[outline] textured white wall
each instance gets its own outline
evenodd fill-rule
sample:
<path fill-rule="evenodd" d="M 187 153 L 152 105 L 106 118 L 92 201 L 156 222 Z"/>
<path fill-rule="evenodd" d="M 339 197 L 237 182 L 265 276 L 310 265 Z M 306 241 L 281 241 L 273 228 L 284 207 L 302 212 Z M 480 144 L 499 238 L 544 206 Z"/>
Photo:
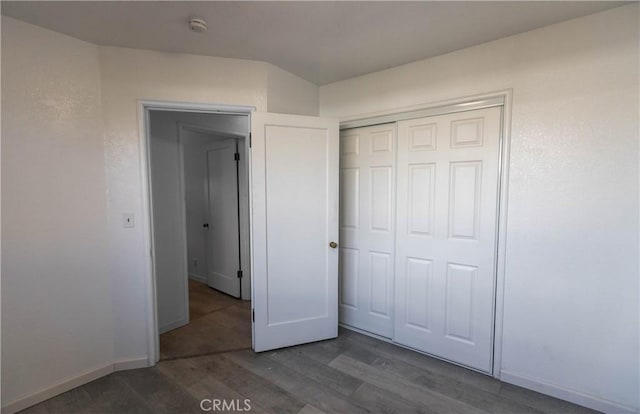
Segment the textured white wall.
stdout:
<path fill-rule="evenodd" d="M 319 112 L 319 90 L 318 86 L 290 73 L 268 63 L 267 68 L 267 91 L 268 95 L 267 106 L 267 112 L 317 116 Z"/>
<path fill-rule="evenodd" d="M 138 111 L 138 100 L 160 100 L 254 106 L 260 111 L 266 111 L 267 93 L 265 64 L 258 62 L 107 47 L 99 47 L 102 87 L 102 98 L 105 132 L 107 179 L 109 190 L 109 204 L 110 270 L 114 285 L 120 287 L 114 293 L 116 357 L 121 358 L 147 358 L 145 264 L 149 256 L 144 247 L 144 234 L 140 226 L 134 229 L 123 229 L 121 225 L 122 212 L 134 212 L 137 218 L 142 218 L 142 195 L 140 159 Z"/>
<path fill-rule="evenodd" d="M 540 389 L 609 411 L 638 410 L 639 374 L 639 241 L 638 176 L 639 8 L 634 4 L 522 34 L 438 57 L 320 87 L 321 116 L 345 117 L 513 88 L 513 102 L 507 236 L 502 372 L 509 380 L 536 386 Z"/>
<path fill-rule="evenodd" d="M 258 111 L 267 111 L 268 75 L 276 73 L 277 84 L 271 83 L 273 109 L 305 107 L 304 112 L 317 112 L 317 89 L 260 62 L 97 46 L 2 16 L 2 96 L 3 134 L 2 269 L 2 363 L 4 376 L 2 389 L 3 405 L 107 364 L 143 361 L 148 357 L 145 264 L 148 258 L 143 242 L 138 100 L 158 100 L 255 106 Z M 123 229 L 123 213 L 135 213 L 137 227 L 133 229 Z M 297 88 L 294 94 L 279 88 Z"/>
<path fill-rule="evenodd" d="M 63 379 L 113 364 L 112 312 L 107 257 L 106 185 L 104 174 L 104 151 L 101 116 L 98 53 L 96 46 L 2 16 L 2 285 L 2 404 L 8 405 L 26 396 L 49 387 Z"/>

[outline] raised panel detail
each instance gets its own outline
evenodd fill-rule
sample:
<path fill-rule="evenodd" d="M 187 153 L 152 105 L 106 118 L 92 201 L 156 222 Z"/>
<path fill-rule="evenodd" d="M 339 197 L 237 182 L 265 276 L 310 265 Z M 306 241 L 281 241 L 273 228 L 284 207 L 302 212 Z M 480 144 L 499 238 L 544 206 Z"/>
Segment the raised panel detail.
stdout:
<path fill-rule="evenodd" d="M 432 235 L 433 220 L 435 181 L 435 164 L 431 163 L 425 164 L 414 164 L 409 166 L 408 171 L 409 176 L 408 213 L 408 233 L 419 235 Z"/>
<path fill-rule="evenodd" d="M 391 178 L 392 170 L 390 166 L 384 166 L 380 167 L 371 167 L 371 229 L 377 231 L 390 231 L 391 223 L 391 207 L 392 197 L 391 190 Z"/>
<path fill-rule="evenodd" d="M 468 343 L 473 345 L 473 309 L 474 281 L 476 277 L 477 267 L 473 266 L 447 263 L 447 268 L 446 291 L 446 323 L 445 333 L 446 337 Z"/>
<path fill-rule="evenodd" d="M 340 305 L 347 306 L 357 310 L 358 307 L 358 285 L 359 257 L 359 252 L 357 249 L 345 248 L 340 248 L 339 251 L 340 255 L 339 260 L 340 265 L 339 267 L 340 287 L 339 291 L 340 295 Z"/>
<path fill-rule="evenodd" d="M 341 137 L 340 142 L 340 150 L 342 156 L 357 155 L 359 154 L 359 147 L 360 135 L 349 135 Z"/>
<path fill-rule="evenodd" d="M 451 147 L 454 148 L 483 146 L 483 118 L 475 118 L 473 119 L 469 119 L 452 121 L 451 126 Z"/>
<path fill-rule="evenodd" d="M 371 134 L 371 153 L 387 152 L 391 152 L 392 148 L 392 131 L 382 131 Z"/>
<path fill-rule="evenodd" d="M 469 162 L 451 162 L 450 167 L 449 210 L 449 238 L 455 238 L 477 240 L 478 236 L 481 174 L 482 165 L 481 161 L 471 161 Z"/>
<path fill-rule="evenodd" d="M 390 255 L 386 253 L 374 252 L 370 252 L 370 312 L 376 314 L 384 316 L 389 316 L 388 301 L 388 291 L 390 272 Z"/>
<path fill-rule="evenodd" d="M 340 172 L 340 206 L 341 208 L 340 215 L 341 228 L 358 228 L 359 214 L 359 168 L 343 168 Z"/>
<path fill-rule="evenodd" d="M 429 295 L 430 282 L 432 273 L 432 261 L 427 260 L 408 257 L 406 264 L 406 274 L 405 311 L 405 325 L 424 330 L 430 331 L 429 316 L 429 308 L 430 304 Z"/>
<path fill-rule="evenodd" d="M 437 124 L 426 124 L 422 125 L 411 126 L 409 129 L 409 151 L 417 151 L 436 150 Z"/>

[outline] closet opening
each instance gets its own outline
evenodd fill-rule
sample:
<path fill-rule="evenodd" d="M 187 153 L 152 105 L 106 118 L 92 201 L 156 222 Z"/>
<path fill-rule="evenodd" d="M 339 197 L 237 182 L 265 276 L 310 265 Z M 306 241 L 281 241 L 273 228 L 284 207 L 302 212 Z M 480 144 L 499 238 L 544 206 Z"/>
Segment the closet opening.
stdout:
<path fill-rule="evenodd" d="M 155 284 L 158 344 L 156 359 L 173 359 L 252 347 L 251 279 L 249 227 L 249 174 L 248 145 L 250 122 L 248 113 L 219 112 L 215 113 L 183 110 L 150 109 L 146 111 L 147 127 L 147 160 L 149 176 L 149 204 L 151 231 L 152 266 Z"/>

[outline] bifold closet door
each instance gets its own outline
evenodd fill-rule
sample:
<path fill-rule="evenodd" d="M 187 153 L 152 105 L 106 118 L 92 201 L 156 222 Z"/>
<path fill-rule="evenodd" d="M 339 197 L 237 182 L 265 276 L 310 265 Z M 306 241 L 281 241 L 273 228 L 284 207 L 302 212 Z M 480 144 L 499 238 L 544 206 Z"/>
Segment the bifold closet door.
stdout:
<path fill-rule="evenodd" d="M 347 130 L 341 133 L 340 178 L 340 281 L 339 314 L 341 323 L 389 338 L 393 335 L 393 285 L 395 229 L 395 124 L 386 124 L 377 126 Z"/>
<path fill-rule="evenodd" d="M 398 305 L 395 314 L 395 342 L 486 372 L 491 372 L 493 337 L 497 201 L 501 107 L 464 112 L 398 122 L 398 199 L 395 301 Z"/>

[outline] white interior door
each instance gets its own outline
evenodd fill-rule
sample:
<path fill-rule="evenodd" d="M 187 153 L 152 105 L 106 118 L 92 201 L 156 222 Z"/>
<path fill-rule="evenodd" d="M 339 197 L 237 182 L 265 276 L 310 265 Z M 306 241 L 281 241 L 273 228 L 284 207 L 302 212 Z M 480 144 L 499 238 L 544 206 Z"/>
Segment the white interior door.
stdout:
<path fill-rule="evenodd" d="M 237 143 L 236 139 L 227 139 L 212 145 L 207 151 L 208 197 L 208 271 L 208 282 L 209 286 L 235 297 L 240 297 L 240 280 L 238 276 L 240 265 L 238 206 L 238 178 L 236 161 Z"/>
<path fill-rule="evenodd" d="M 352 129 L 341 132 L 340 143 L 340 292 L 339 322 L 388 338 L 393 336 L 395 221 L 395 193 L 396 123 Z"/>
<path fill-rule="evenodd" d="M 485 109 L 398 122 L 398 205 L 396 267 L 396 303 L 404 305 L 396 307 L 394 341 L 483 371 L 491 372 L 493 336 L 492 330 L 494 297 L 499 145 L 501 108 Z"/>
<path fill-rule="evenodd" d="M 252 253 L 254 324 L 254 351 L 262 351 L 337 337 L 338 329 L 338 180 L 338 121 L 330 119 L 262 113 L 252 113 L 251 181 L 252 189 Z"/>

